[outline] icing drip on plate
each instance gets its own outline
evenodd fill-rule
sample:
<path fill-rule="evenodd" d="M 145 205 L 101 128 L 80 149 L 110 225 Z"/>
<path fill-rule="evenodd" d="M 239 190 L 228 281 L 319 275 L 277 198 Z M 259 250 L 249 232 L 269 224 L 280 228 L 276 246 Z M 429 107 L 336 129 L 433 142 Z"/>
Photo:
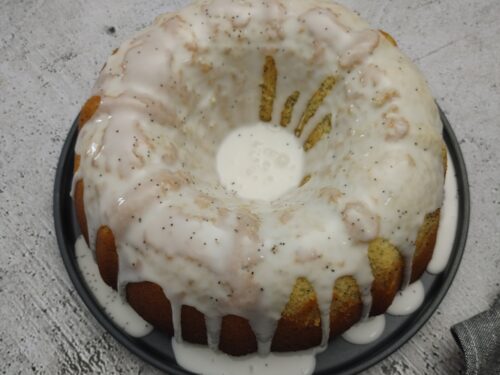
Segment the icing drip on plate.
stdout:
<path fill-rule="evenodd" d="M 443 271 L 446 267 L 453 248 L 453 242 L 456 235 L 456 231 L 458 215 L 458 197 L 456 173 L 451 157 L 448 152 L 448 161 L 445 182 L 445 195 L 441 212 L 441 221 L 440 219 L 438 234 L 432 258 L 426 270 L 433 274 L 437 274 Z"/>
<path fill-rule="evenodd" d="M 381 337 L 384 331 L 385 325 L 385 315 L 381 315 L 372 317 L 365 320 L 357 323 L 341 336 L 347 341 L 354 344 L 367 344 L 372 342 L 376 340 Z"/>
<path fill-rule="evenodd" d="M 80 271 L 94 297 L 114 323 L 131 336 L 138 337 L 144 336 L 151 332 L 153 327 L 141 318 L 130 305 L 119 296 L 117 292 L 104 283 L 101 277 L 92 253 L 81 235 L 75 243 L 75 253 Z"/>
<path fill-rule="evenodd" d="M 313 373 L 315 368 L 315 350 L 313 349 L 301 352 L 295 352 L 287 354 L 279 354 L 271 353 L 264 357 L 255 354 L 236 358 L 220 352 L 215 352 L 202 346 L 185 343 L 178 343 L 172 339 L 172 345 L 177 362 L 183 367 L 194 373 L 206 375 L 230 375 L 234 374 L 243 375 L 279 375 L 283 374 L 292 375 L 309 375 Z"/>
<path fill-rule="evenodd" d="M 412 313 L 418 309 L 421 305 L 425 297 L 425 293 L 423 285 L 421 281 L 417 281 L 397 293 L 390 307 L 388 308 L 387 312 L 392 315 L 408 315 Z"/>

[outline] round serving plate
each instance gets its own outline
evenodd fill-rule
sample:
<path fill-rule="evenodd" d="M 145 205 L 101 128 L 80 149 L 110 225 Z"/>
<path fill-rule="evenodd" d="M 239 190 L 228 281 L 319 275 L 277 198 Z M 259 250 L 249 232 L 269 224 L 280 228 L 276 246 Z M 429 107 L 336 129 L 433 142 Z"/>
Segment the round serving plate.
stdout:
<path fill-rule="evenodd" d="M 460 263 L 465 246 L 469 222 L 470 202 L 468 183 L 465 165 L 456 137 L 444 113 L 440 110 L 441 116 L 444 126 L 444 139 L 448 148 L 450 161 L 455 165 L 458 191 L 458 218 L 456 232 L 450 259 L 443 273 L 435 275 L 426 272 L 421 279 L 425 289 L 425 300 L 418 310 L 408 316 L 394 316 L 386 314 L 386 325 L 383 335 L 376 341 L 366 345 L 353 345 L 339 337 L 331 341 L 327 349 L 317 356 L 317 360 L 315 374 L 355 374 L 366 369 L 390 355 L 412 337 L 425 323 L 435 311 L 451 285 Z M 175 359 L 171 345 L 171 338 L 156 330 L 146 336 L 138 338 L 131 337 L 114 324 L 95 299 L 80 272 L 75 253 L 75 242 L 80 234 L 70 193 L 73 173 L 74 148 L 77 136 L 77 125 L 75 121 L 64 144 L 59 160 L 54 187 L 54 217 L 56 234 L 62 258 L 71 280 L 84 303 L 99 322 L 116 340 L 145 361 L 171 375 L 193 374 L 178 365 Z"/>

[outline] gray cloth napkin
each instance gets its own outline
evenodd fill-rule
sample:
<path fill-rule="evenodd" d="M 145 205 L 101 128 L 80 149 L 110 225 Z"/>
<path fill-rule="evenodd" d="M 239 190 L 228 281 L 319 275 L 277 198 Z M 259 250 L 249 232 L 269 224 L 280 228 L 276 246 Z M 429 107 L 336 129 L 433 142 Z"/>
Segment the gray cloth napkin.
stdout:
<path fill-rule="evenodd" d="M 500 374 L 500 297 L 498 297 L 490 309 L 475 316 L 465 321 L 452 326 L 451 332 L 457 343 L 463 352 L 466 366 L 466 375 L 489 375 Z"/>

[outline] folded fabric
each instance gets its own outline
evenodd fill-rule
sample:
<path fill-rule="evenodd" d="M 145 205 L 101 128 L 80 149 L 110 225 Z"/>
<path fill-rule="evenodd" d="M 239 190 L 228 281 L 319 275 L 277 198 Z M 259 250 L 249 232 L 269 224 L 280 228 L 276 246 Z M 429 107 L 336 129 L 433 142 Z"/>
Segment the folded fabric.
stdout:
<path fill-rule="evenodd" d="M 500 295 L 490 309 L 475 316 L 467 320 L 452 326 L 451 332 L 457 343 L 463 352 L 466 366 L 466 375 L 489 375 L 500 374 Z"/>

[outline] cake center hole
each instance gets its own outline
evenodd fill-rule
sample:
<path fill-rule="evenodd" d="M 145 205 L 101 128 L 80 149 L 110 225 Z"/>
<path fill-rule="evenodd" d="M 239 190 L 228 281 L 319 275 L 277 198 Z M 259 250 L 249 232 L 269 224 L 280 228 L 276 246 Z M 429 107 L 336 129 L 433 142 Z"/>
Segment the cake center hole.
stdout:
<path fill-rule="evenodd" d="M 228 134 L 219 147 L 216 160 L 216 166 L 220 181 L 223 186 L 243 198 L 270 201 L 278 198 L 293 188 L 298 187 L 303 177 L 304 153 L 301 145 L 296 137 L 281 127 L 263 123 L 248 126 L 239 127 Z"/>

